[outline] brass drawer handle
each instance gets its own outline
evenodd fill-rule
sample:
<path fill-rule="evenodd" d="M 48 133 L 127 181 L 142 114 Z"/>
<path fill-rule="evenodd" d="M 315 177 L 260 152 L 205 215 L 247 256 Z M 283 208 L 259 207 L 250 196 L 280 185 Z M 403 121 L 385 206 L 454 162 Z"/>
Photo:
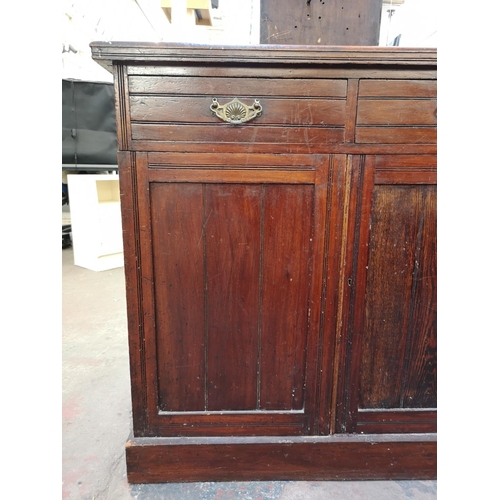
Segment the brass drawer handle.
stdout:
<path fill-rule="evenodd" d="M 262 115 L 262 107 L 259 100 L 255 99 L 252 105 L 248 106 L 243 103 L 237 98 L 235 98 L 231 101 L 223 105 L 219 104 L 217 98 L 213 98 L 210 107 L 211 111 L 219 118 L 226 122 L 233 124 L 240 124 L 251 120 Z"/>

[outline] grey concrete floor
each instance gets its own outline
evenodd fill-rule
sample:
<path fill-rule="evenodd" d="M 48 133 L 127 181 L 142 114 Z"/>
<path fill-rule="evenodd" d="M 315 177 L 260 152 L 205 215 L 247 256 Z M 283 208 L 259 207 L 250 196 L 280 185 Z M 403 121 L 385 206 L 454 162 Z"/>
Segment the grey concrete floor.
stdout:
<path fill-rule="evenodd" d="M 62 250 L 62 402 L 62 498 L 66 500 L 255 500 L 323 500 L 337 499 L 352 500 L 429 500 L 437 498 L 437 481 L 311 481 L 235 482 L 178 483 L 129 485 L 126 478 L 124 446 L 131 429 L 131 407 L 128 356 L 124 268 L 100 272 L 91 271 L 74 265 L 72 248 Z"/>

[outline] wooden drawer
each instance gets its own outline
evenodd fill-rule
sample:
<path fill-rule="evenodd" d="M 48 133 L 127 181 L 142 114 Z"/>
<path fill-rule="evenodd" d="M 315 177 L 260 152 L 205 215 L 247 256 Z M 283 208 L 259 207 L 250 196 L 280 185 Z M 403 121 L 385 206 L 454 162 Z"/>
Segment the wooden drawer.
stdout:
<path fill-rule="evenodd" d="M 131 139 L 136 145 L 135 149 L 142 150 L 140 143 L 161 142 L 182 143 L 186 146 L 194 144 L 278 144 L 317 145 L 343 142 L 346 118 L 347 79 L 321 79 L 237 78 L 139 75 L 135 74 L 128 77 L 129 97 L 129 108 L 131 123 Z M 242 124 L 231 124 L 220 119 L 210 108 L 215 97 L 221 106 L 231 102 L 235 97 L 245 105 L 252 106 L 256 98 L 263 108 L 261 115 Z"/>
<path fill-rule="evenodd" d="M 436 80 L 361 80 L 359 87 L 359 97 L 356 120 L 356 143 L 409 144 L 435 144 L 437 135 L 436 127 L 437 121 Z"/>

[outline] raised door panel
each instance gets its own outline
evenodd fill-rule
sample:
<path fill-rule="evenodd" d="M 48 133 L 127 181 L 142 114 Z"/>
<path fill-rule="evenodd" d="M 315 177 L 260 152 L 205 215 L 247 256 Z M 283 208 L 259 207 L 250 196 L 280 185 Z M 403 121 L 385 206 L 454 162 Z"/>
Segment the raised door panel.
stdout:
<path fill-rule="evenodd" d="M 236 155 L 192 155 L 190 164 L 176 162 L 176 156 L 158 154 L 138 155 L 137 167 L 139 216 L 141 231 L 141 270 L 145 352 L 143 361 L 149 395 L 143 409 L 146 423 L 144 433 L 167 436 L 208 435 L 296 435 L 312 433 L 317 417 L 317 380 L 320 327 L 320 300 L 322 288 L 329 160 L 328 156 L 310 155 L 286 159 L 263 156 L 240 158 Z"/>

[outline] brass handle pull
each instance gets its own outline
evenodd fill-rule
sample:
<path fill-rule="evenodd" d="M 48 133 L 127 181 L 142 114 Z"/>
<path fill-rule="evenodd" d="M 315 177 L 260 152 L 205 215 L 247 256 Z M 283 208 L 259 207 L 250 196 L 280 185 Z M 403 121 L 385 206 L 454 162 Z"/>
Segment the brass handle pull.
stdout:
<path fill-rule="evenodd" d="M 210 108 L 214 115 L 226 122 L 233 124 L 240 124 L 251 120 L 262 115 L 262 107 L 259 100 L 255 99 L 252 105 L 248 106 L 243 103 L 237 98 L 235 98 L 231 101 L 223 105 L 219 104 L 217 98 L 213 98 Z"/>

